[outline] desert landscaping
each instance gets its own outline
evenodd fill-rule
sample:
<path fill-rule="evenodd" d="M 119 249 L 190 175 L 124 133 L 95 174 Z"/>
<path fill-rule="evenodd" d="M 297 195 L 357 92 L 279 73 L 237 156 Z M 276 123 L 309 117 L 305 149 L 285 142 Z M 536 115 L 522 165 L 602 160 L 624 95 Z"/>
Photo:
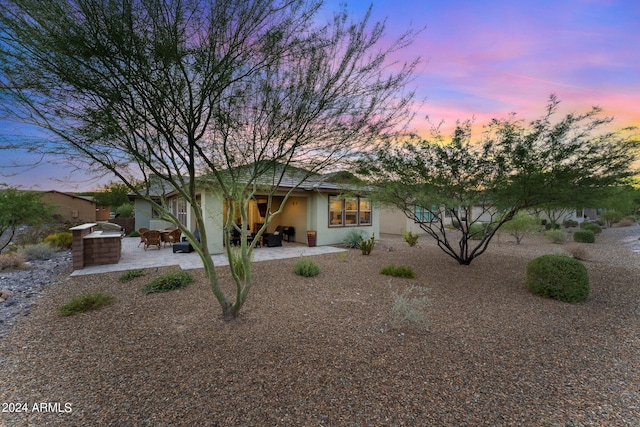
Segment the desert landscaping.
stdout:
<path fill-rule="evenodd" d="M 528 236 L 517 246 L 509 236 L 501 236 L 471 266 L 459 266 L 424 236 L 411 248 L 397 236 L 383 235 L 369 257 L 356 250 L 313 257 L 321 269 L 318 276 L 307 278 L 293 274 L 294 259 L 254 263 L 254 287 L 239 319 L 225 323 L 201 270 L 192 270 L 197 282 L 182 290 L 147 295 L 140 290 L 152 278 L 175 267 L 147 270 L 144 276 L 122 284 L 119 273 L 72 277 L 66 274 L 45 288 L 36 305 L 0 341 L 1 400 L 7 404 L 26 404 L 27 411 L 0 414 L 2 426 L 170 426 L 313 426 L 317 425 L 346 426 L 481 426 L 640 426 L 640 285 L 640 255 L 620 241 L 640 235 L 637 226 L 605 229 L 594 244 L 553 244 L 540 235 Z M 590 277 L 591 293 L 584 303 L 570 304 L 530 294 L 524 283 L 526 262 L 541 254 L 572 251 L 579 245 Z M 431 303 L 423 309 L 428 328 L 392 327 L 393 294 L 412 286 L 425 289 Z M 65 317 L 56 316 L 56 309 L 75 295 L 100 289 L 115 296 L 113 304 L 96 311 Z M 410 266 L 416 273 L 416 279 L 394 278 L 379 274 L 382 267 L 392 264 Z M 223 282 L 231 284 L 228 267 L 219 267 Z M 49 411 L 32 410 L 44 401 Z"/>

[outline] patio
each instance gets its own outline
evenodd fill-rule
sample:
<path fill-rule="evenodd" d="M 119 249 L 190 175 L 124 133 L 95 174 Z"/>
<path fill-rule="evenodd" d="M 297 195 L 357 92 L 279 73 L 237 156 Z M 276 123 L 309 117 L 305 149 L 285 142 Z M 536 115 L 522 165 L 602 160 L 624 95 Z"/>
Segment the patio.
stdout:
<path fill-rule="evenodd" d="M 187 253 L 173 253 L 171 246 L 158 249 L 151 248 L 146 251 L 139 244 L 141 239 L 137 237 L 133 238 L 125 237 L 122 241 L 122 247 L 120 259 L 117 264 L 97 265 L 89 266 L 73 271 L 72 276 L 76 276 L 142 269 L 176 265 L 185 270 L 203 268 L 203 264 L 197 252 Z M 329 246 L 309 247 L 299 243 L 289 243 L 285 241 L 281 247 L 263 247 L 254 249 L 254 261 L 257 262 L 326 254 L 331 253 L 344 252 L 345 249 Z M 212 255 L 212 257 L 216 266 L 228 266 L 226 254 Z"/>

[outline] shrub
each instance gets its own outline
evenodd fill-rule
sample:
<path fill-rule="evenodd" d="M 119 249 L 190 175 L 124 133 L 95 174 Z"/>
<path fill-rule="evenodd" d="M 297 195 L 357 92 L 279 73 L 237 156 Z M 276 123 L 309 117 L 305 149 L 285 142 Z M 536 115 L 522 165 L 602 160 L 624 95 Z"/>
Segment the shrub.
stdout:
<path fill-rule="evenodd" d="M 127 236 L 130 237 L 140 237 L 140 233 L 138 231 L 134 231 L 132 232 Z"/>
<path fill-rule="evenodd" d="M 571 244 L 565 248 L 565 251 L 571 256 L 575 259 L 580 260 L 586 260 L 588 257 L 588 253 L 584 245 Z"/>
<path fill-rule="evenodd" d="M 16 252 L 8 252 L 0 255 L 0 270 L 11 269 L 15 269 L 21 267 L 24 261 L 24 259 L 22 255 Z"/>
<path fill-rule="evenodd" d="M 96 310 L 104 306 L 111 304 L 113 300 L 113 296 L 100 291 L 94 293 L 90 293 L 74 297 L 67 303 L 58 308 L 57 314 L 61 316 L 67 316 L 92 310 Z"/>
<path fill-rule="evenodd" d="M 627 227 L 636 225 L 636 223 L 635 219 L 630 218 L 626 218 L 616 223 L 616 227 Z"/>
<path fill-rule="evenodd" d="M 604 209 L 599 215 L 599 219 L 605 223 L 609 227 L 611 227 L 613 223 L 616 223 L 620 221 L 624 218 L 624 214 L 618 211 L 611 209 Z"/>
<path fill-rule="evenodd" d="M 390 265 L 385 267 L 381 270 L 381 274 L 397 277 L 411 278 L 415 278 L 415 273 L 410 266 L 400 266 Z"/>
<path fill-rule="evenodd" d="M 585 225 L 586 226 L 581 226 L 581 229 L 584 230 L 588 230 L 592 231 L 596 235 L 601 233 L 602 232 L 602 228 L 597 224 L 592 222 L 590 222 Z"/>
<path fill-rule="evenodd" d="M 531 215 L 525 211 L 520 211 L 510 220 L 505 223 L 501 228 L 516 239 L 516 244 L 520 244 L 522 239 L 526 234 L 538 231 L 540 227 L 538 219 Z"/>
<path fill-rule="evenodd" d="M 374 249 L 375 243 L 375 238 L 373 234 L 370 239 L 366 240 L 365 240 L 361 238 L 360 245 L 360 249 L 362 250 L 362 254 L 365 255 L 369 255 L 372 251 Z"/>
<path fill-rule="evenodd" d="M 390 324 L 393 329 L 412 328 L 422 332 L 427 331 L 429 327 L 429 322 L 425 314 L 425 308 L 431 304 L 426 294 L 427 290 L 420 287 L 411 286 L 400 292 L 392 291 L 393 304 L 391 310 L 391 320 Z"/>
<path fill-rule="evenodd" d="M 143 290 L 146 294 L 165 292 L 186 287 L 194 282 L 194 278 L 188 272 L 182 271 L 175 272 L 169 273 L 157 277 L 145 286 Z"/>
<path fill-rule="evenodd" d="M 353 229 L 348 232 L 346 236 L 343 240 L 343 244 L 347 247 L 352 248 L 360 248 L 360 243 L 363 238 L 363 231 L 355 229 Z"/>
<path fill-rule="evenodd" d="M 318 275 L 320 271 L 319 267 L 315 261 L 309 258 L 302 256 L 297 261 L 294 267 L 294 272 L 298 275 L 306 277 L 312 277 Z"/>
<path fill-rule="evenodd" d="M 125 203 L 116 208 L 115 212 L 118 218 L 132 218 L 135 210 L 134 204 L 132 203 Z"/>
<path fill-rule="evenodd" d="M 484 227 L 479 223 L 474 223 L 469 226 L 469 231 L 468 229 L 469 237 L 470 239 L 475 240 L 481 240 L 484 235 Z"/>
<path fill-rule="evenodd" d="M 566 241 L 566 233 L 561 230 L 550 230 L 546 232 L 545 233 L 545 238 L 546 238 L 553 243 L 560 244 L 565 243 Z"/>
<path fill-rule="evenodd" d="M 543 226 L 545 226 L 545 230 L 558 230 L 562 227 L 559 226 L 561 225 L 554 222 L 548 222 Z"/>
<path fill-rule="evenodd" d="M 492 232 L 494 227 L 493 224 L 481 223 L 474 223 L 469 226 L 468 235 L 471 240 L 481 240 L 488 234 Z"/>
<path fill-rule="evenodd" d="M 410 231 L 406 230 L 402 232 L 402 238 L 412 247 L 416 245 L 420 235 L 416 234 L 415 235 Z"/>
<path fill-rule="evenodd" d="M 119 281 L 122 282 L 126 282 L 145 275 L 144 271 L 140 269 L 135 269 L 137 270 L 131 270 L 126 272 L 120 276 Z"/>
<path fill-rule="evenodd" d="M 70 249 L 72 245 L 72 232 L 61 232 L 56 234 L 48 235 L 42 242 L 47 243 L 54 247 L 62 249 Z"/>
<path fill-rule="evenodd" d="M 579 225 L 580 224 L 576 221 L 574 220 L 568 219 L 563 221 L 562 226 L 566 228 L 574 227 L 578 227 Z"/>
<path fill-rule="evenodd" d="M 588 297 L 590 291 L 589 278 L 587 270 L 582 263 L 566 255 L 554 255 L 551 254 L 538 257 L 528 263 L 526 270 L 526 281 L 528 289 L 539 296 L 554 298 L 566 302 L 577 302 L 582 301 Z"/>
<path fill-rule="evenodd" d="M 584 230 L 579 230 L 574 233 L 574 240 L 575 242 L 586 243 L 594 243 L 595 241 L 595 235 L 594 231 L 582 229 Z"/>
<path fill-rule="evenodd" d="M 54 247 L 47 243 L 39 243 L 25 246 L 21 249 L 22 256 L 28 261 L 39 260 L 44 260 L 51 259 L 56 251 Z"/>

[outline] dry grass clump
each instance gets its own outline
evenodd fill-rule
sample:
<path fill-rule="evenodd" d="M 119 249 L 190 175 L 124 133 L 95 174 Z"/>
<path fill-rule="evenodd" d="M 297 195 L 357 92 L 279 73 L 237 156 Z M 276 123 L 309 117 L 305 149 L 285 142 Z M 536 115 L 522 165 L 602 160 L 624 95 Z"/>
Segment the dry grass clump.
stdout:
<path fill-rule="evenodd" d="M 624 219 L 615 224 L 615 227 L 628 227 L 636 225 L 637 223 L 636 221 L 630 218 L 625 218 L 627 219 Z"/>
<path fill-rule="evenodd" d="M 575 259 L 583 261 L 588 259 L 589 252 L 585 246 L 575 243 L 577 244 L 572 244 L 568 245 L 564 248 L 565 252 Z"/>
<path fill-rule="evenodd" d="M 0 270 L 11 269 L 16 269 L 21 267 L 24 262 L 24 257 L 20 253 L 14 252 L 10 252 L 0 255 Z"/>

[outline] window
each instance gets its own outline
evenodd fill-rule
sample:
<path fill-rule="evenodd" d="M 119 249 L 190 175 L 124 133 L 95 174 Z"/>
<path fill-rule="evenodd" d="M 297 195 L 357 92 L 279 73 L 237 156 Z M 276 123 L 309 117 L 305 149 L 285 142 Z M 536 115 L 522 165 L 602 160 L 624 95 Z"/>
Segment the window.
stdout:
<path fill-rule="evenodd" d="M 337 196 L 329 196 L 329 226 L 332 227 L 367 225 L 372 225 L 372 207 L 371 202 L 357 197 L 351 197 L 341 198 Z"/>
<path fill-rule="evenodd" d="M 432 205 L 430 209 L 420 206 L 415 206 L 415 221 L 420 223 L 431 222 L 436 220 L 437 205 Z"/>
<path fill-rule="evenodd" d="M 172 199 L 170 207 L 171 213 L 177 218 L 180 224 L 185 225 L 187 224 L 187 202 L 182 198 L 177 199 Z"/>

